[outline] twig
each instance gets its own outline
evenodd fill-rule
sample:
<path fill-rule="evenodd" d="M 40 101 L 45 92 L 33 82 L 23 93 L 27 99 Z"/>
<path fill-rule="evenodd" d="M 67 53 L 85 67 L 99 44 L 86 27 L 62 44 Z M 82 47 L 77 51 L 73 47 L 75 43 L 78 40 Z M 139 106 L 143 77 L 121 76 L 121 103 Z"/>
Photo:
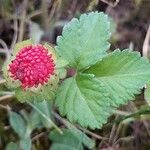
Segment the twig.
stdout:
<path fill-rule="evenodd" d="M 48 19 L 47 21 L 48 15 L 48 8 L 47 1 L 46 0 L 42 0 L 41 8 L 43 13 L 42 14 L 43 24 L 44 22 L 43 26 L 44 24 L 44 29 L 47 30 L 48 28 Z"/>
<path fill-rule="evenodd" d="M 6 96 L 1 96 L 0 98 L 0 102 L 1 101 L 12 98 L 15 96 L 13 95 L 4 95 Z"/>
<path fill-rule="evenodd" d="M 115 122 L 112 127 L 112 128 L 109 139 L 109 144 L 112 145 L 112 143 L 113 143 L 115 139 L 114 138 L 114 134 L 115 136 L 117 126 Z M 120 116 L 116 115 L 115 120 L 118 120 L 116 119 Z"/>
<path fill-rule="evenodd" d="M 32 138 L 32 141 L 34 141 L 45 135 L 47 132 L 41 132 L 41 133 L 37 135 Z"/>
<path fill-rule="evenodd" d="M 6 43 L 1 39 L 0 38 L 0 43 L 4 49 L 8 51 L 8 48 Z"/>
<path fill-rule="evenodd" d="M 57 119 L 62 123 L 68 128 L 73 128 L 77 129 L 77 127 L 81 130 L 87 134 L 91 136 L 96 139 L 100 140 L 104 139 L 102 140 L 106 139 L 105 140 L 109 138 L 103 137 L 101 136 L 91 132 L 91 131 L 88 130 L 79 126 L 75 127 L 77 126 L 75 126 L 68 121 L 57 114 L 58 113 L 52 112 L 55 118 Z"/>
<path fill-rule="evenodd" d="M 113 7 L 116 7 L 120 0 L 115 0 L 115 2 L 111 2 L 108 0 L 100 0 L 103 2 Z"/>
<path fill-rule="evenodd" d="M 0 48 L 0 53 L 1 53 L 5 54 L 6 58 L 6 61 L 8 59 L 10 55 L 9 51 L 4 49 Z"/>
<path fill-rule="evenodd" d="M 101 140 L 108 140 L 108 138 L 107 137 L 103 137 L 92 132 L 86 129 L 79 126 L 78 127 L 79 129 L 91 136 L 96 139 Z"/>
<path fill-rule="evenodd" d="M 53 17 L 57 7 L 58 7 L 58 2 L 60 1 L 54 1 L 54 4 L 52 6 L 51 12 L 50 12 L 48 17 L 47 20 L 47 21 L 49 25 L 52 18 Z"/>
<path fill-rule="evenodd" d="M 32 13 L 28 15 L 27 19 L 29 20 L 34 17 L 42 14 L 42 10 L 37 10 Z"/>
<path fill-rule="evenodd" d="M 117 140 L 116 141 L 113 145 L 114 146 L 119 143 L 119 142 L 125 140 L 123 141 L 128 140 L 132 140 L 136 137 L 132 136 L 128 136 L 126 137 L 122 137 Z"/>
<path fill-rule="evenodd" d="M 13 24 L 14 33 L 12 42 L 10 48 L 11 52 L 13 50 L 14 46 L 15 45 L 17 41 L 18 29 L 18 25 L 17 20 L 14 19 L 14 26 Z"/>
<path fill-rule="evenodd" d="M 123 116 L 125 116 L 130 114 L 132 114 L 126 111 L 115 110 L 114 113 L 115 114 Z"/>
<path fill-rule="evenodd" d="M 142 48 L 143 54 L 144 57 L 148 57 L 149 48 L 150 34 L 150 24 L 148 29 L 147 32 L 143 45 L 143 50 Z"/>
<path fill-rule="evenodd" d="M 135 113 L 136 115 L 136 112 L 137 112 L 137 115 L 140 115 L 142 117 L 141 115 L 143 114 L 140 112 L 138 112 L 136 111 L 138 111 L 138 110 L 134 103 L 132 102 L 130 102 L 130 105 L 133 110 Z M 147 121 L 143 120 L 142 121 L 147 132 L 149 137 L 150 137 L 150 133 Z M 150 25 L 148 30 L 149 30 L 150 33 Z M 144 111 L 145 111 L 145 110 L 144 109 Z M 132 115 L 132 114 L 131 113 L 131 115 Z"/>
<path fill-rule="evenodd" d="M 24 33 L 24 29 L 26 17 L 27 9 L 28 0 L 24 0 L 22 4 L 23 8 L 23 11 L 21 16 L 22 18 L 20 21 L 19 33 L 18 40 L 18 41 L 22 41 L 23 39 Z"/>
<path fill-rule="evenodd" d="M 0 79 L 0 84 L 3 84 L 7 82 L 5 81 L 7 80 L 3 79 L 1 81 Z"/>
<path fill-rule="evenodd" d="M 1 104 L 0 103 L 0 108 L 5 109 L 7 111 L 8 111 L 12 109 L 8 106 L 9 105 L 5 106 Z"/>

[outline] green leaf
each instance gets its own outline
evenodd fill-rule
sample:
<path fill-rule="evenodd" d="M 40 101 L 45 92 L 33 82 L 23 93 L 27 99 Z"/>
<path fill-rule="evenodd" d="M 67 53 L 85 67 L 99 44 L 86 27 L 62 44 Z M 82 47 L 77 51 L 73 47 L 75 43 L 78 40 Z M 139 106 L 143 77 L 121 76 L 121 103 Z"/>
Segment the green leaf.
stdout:
<path fill-rule="evenodd" d="M 49 116 L 47 116 L 48 112 L 43 110 L 43 108 L 41 109 L 41 107 L 37 107 L 40 106 L 40 105 L 34 102 L 34 103 L 30 103 L 29 101 L 28 104 L 32 107 L 41 115 L 41 117 L 43 117 L 43 119 L 45 119 L 51 128 L 52 125 L 59 133 L 62 133 L 61 129 L 51 119 Z M 44 103 L 44 102 L 43 103 Z M 45 104 L 44 104 L 45 105 Z M 37 106 L 36 106 L 37 105 Z M 42 106 L 43 107 L 43 106 Z"/>
<path fill-rule="evenodd" d="M 32 144 L 31 138 L 29 137 L 27 138 L 25 138 L 21 139 L 19 145 L 20 143 L 20 146 L 21 150 L 31 150 Z"/>
<path fill-rule="evenodd" d="M 115 108 L 127 103 L 130 100 L 134 100 L 134 95 L 139 93 L 141 88 L 144 86 L 149 79 L 150 75 L 150 65 L 147 59 L 141 58 L 139 52 L 132 52 L 128 50 L 121 51 L 117 50 L 104 58 L 99 62 L 88 69 L 82 74 L 79 74 L 74 77 L 69 78 L 65 80 L 59 88 L 57 93 L 56 104 L 58 106 L 60 113 L 64 116 L 66 115 L 68 119 L 72 122 L 77 122 L 81 125 L 85 127 L 96 128 L 100 128 L 103 124 L 107 122 L 107 118 L 112 114 Z"/>
<path fill-rule="evenodd" d="M 13 142 L 11 142 L 7 145 L 6 150 L 19 150 L 19 146 L 15 143 Z"/>
<path fill-rule="evenodd" d="M 33 105 L 40 110 L 43 114 L 47 116 L 47 118 L 53 119 L 52 118 L 51 110 L 52 108 L 52 102 L 44 101 L 42 102 L 34 102 L 34 104 Z M 43 124 L 46 128 L 51 128 L 52 127 L 52 123 L 51 125 L 47 119 L 44 119 L 46 118 L 42 116 L 44 115 L 40 115 L 39 118 Z"/>
<path fill-rule="evenodd" d="M 22 117 L 16 113 L 11 111 L 9 113 L 9 121 L 11 126 L 14 130 L 19 136 L 21 138 L 25 137 L 26 133 L 26 125 Z"/>
<path fill-rule="evenodd" d="M 113 110 L 110 106 L 110 101 L 108 93 L 103 84 L 89 75 L 79 75 L 76 77 L 67 78 L 59 88 L 57 93 L 56 104 L 58 107 L 60 112 L 63 116 L 67 115 L 67 118 L 72 122 L 77 122 L 83 126 L 85 127 L 96 128 L 100 128 L 103 124 L 107 122 L 107 118 L 109 117 Z"/>
<path fill-rule="evenodd" d="M 118 106 L 121 104 L 126 104 L 129 100 L 133 100 L 135 94 L 139 94 L 140 90 L 147 83 L 150 78 L 150 65 L 147 59 L 142 57 L 140 57 L 140 53 L 136 52 L 133 52 L 129 50 L 125 50 L 121 52 L 120 50 L 117 50 L 107 56 L 101 61 L 89 68 L 85 73 L 92 74 L 96 75 L 95 76 L 94 78 L 98 81 L 104 84 L 105 88 L 107 88 L 111 96 L 111 105 L 114 106 Z"/>
<path fill-rule="evenodd" d="M 96 144 L 83 133 L 79 131 L 76 129 L 63 129 L 63 134 L 60 134 L 55 130 L 51 132 L 49 138 L 50 136 L 50 138 L 53 142 L 52 146 L 51 146 L 50 150 L 83 150 L 83 144 L 89 148 L 90 149 L 92 149 L 95 145 Z"/>
<path fill-rule="evenodd" d="M 28 130 L 32 131 L 33 130 L 39 126 L 40 122 L 40 116 L 37 112 L 36 110 L 32 110 L 32 111 L 29 116 L 28 119 L 28 127 L 27 125 Z"/>
<path fill-rule="evenodd" d="M 150 84 L 149 82 L 146 86 L 145 92 L 144 93 L 144 97 L 147 102 L 149 105 L 150 107 Z"/>
<path fill-rule="evenodd" d="M 107 40 L 110 38 L 111 29 L 110 20 L 107 15 L 103 13 L 93 12 L 90 13 L 81 15 L 79 19 L 72 19 L 71 22 L 66 25 L 63 30 L 62 35 L 57 38 L 57 45 L 55 48 L 59 54 L 61 56 L 69 62 L 69 66 L 75 68 L 79 69 L 77 70 L 84 69 L 93 64 L 94 64 L 106 55 L 106 51 L 109 49 L 110 45 Z"/>

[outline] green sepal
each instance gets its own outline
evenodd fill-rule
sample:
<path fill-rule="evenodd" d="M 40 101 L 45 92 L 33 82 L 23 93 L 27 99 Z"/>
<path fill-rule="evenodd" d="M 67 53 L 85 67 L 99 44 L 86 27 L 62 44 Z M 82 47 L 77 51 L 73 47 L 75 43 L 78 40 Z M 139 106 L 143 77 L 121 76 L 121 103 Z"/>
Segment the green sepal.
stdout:
<path fill-rule="evenodd" d="M 21 83 L 19 80 L 14 80 L 14 79 L 10 77 L 9 70 L 8 72 L 9 64 L 10 64 L 12 60 L 14 60 L 16 56 L 22 48 L 27 46 L 29 45 L 33 45 L 33 43 L 31 39 L 28 40 L 24 41 L 23 41 L 16 44 L 12 53 L 10 57 L 4 65 L 3 68 L 3 75 L 6 80 L 6 86 L 10 89 L 11 89 L 15 90 L 15 94 L 18 100 L 22 102 L 31 101 L 35 101 L 50 100 L 54 98 L 55 96 L 55 90 L 56 92 L 58 81 L 59 83 L 58 71 L 55 69 L 54 75 L 51 76 L 47 84 L 38 86 L 36 89 L 35 87 L 23 89 L 22 90 Z M 56 64 L 56 59 L 57 57 L 55 52 L 53 48 L 46 43 L 43 46 L 48 49 L 49 53 L 51 53 L 55 64 Z"/>
<path fill-rule="evenodd" d="M 34 44 L 32 40 L 31 39 L 27 39 L 29 40 L 26 40 L 16 43 L 14 48 L 13 51 L 13 55 L 15 55 L 24 47 L 28 46 L 29 45 L 33 45 Z"/>
<path fill-rule="evenodd" d="M 37 101 L 35 102 L 39 101 L 38 102 L 45 100 L 53 100 L 55 97 L 56 92 L 58 84 L 58 82 L 59 80 L 57 75 L 55 75 L 51 77 L 48 83 L 42 86 L 35 88 L 29 88 L 25 90 L 20 87 L 17 88 L 15 92 L 15 94 L 17 98 L 20 102 L 28 102 L 28 101 L 32 102 Z"/>

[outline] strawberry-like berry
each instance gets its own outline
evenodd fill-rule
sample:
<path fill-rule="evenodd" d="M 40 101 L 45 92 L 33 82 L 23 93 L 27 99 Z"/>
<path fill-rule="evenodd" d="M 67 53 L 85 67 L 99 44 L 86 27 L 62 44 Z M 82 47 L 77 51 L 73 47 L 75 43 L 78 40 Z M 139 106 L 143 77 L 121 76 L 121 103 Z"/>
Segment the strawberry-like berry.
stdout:
<path fill-rule="evenodd" d="M 27 46 L 21 49 L 19 53 L 17 54 L 15 59 L 13 60 L 9 66 L 9 70 L 11 74 L 11 76 L 14 80 L 18 80 L 20 81 L 23 88 L 37 87 L 41 84 L 42 85 L 46 83 L 47 83 L 50 78 L 54 73 L 55 66 L 54 61 L 52 57 L 52 54 L 49 54 L 48 50 L 44 47 L 42 45 L 38 45 L 34 46 L 35 45 L 29 45 L 31 46 Z"/>

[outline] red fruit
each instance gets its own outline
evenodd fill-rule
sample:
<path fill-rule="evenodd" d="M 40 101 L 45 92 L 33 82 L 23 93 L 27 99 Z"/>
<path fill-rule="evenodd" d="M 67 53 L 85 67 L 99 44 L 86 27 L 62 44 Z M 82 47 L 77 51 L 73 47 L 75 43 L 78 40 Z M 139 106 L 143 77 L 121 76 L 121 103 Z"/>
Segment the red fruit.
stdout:
<path fill-rule="evenodd" d="M 27 46 L 21 49 L 19 53 L 16 56 L 16 57 L 9 66 L 9 70 L 11 74 L 11 77 L 15 80 L 19 80 L 21 83 L 23 88 L 30 87 L 36 87 L 40 84 L 42 85 L 48 82 L 48 81 L 54 73 L 55 66 L 54 61 L 52 57 L 52 54 L 49 54 L 47 49 L 41 45 L 32 46 L 31 44 L 31 46 Z"/>

